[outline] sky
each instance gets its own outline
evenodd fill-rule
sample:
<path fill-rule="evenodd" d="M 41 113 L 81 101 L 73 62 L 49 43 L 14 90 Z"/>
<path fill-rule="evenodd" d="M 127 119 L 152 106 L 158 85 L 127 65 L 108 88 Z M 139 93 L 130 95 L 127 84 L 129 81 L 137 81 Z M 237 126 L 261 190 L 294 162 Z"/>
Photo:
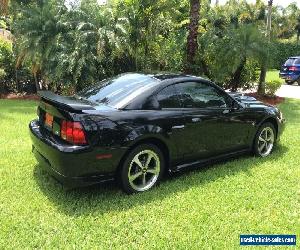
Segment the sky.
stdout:
<path fill-rule="evenodd" d="M 274 6 L 276 5 L 280 5 L 284 7 L 288 6 L 290 3 L 295 2 L 299 5 L 297 6 L 300 7 L 300 0 L 273 0 L 273 4 Z M 223 4 L 228 1 L 226 0 L 219 0 L 220 5 L 221 4 Z M 257 1 L 255 0 L 245 0 L 250 3 L 254 3 Z M 263 2 L 267 4 L 268 0 L 263 0 Z M 214 1 L 215 0 L 211 1 L 214 2 Z"/>

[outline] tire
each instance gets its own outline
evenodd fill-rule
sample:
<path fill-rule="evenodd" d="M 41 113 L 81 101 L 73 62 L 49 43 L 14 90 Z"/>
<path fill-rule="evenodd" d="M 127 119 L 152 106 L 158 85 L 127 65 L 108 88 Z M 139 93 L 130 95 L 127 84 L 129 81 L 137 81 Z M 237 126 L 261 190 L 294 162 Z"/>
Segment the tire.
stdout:
<path fill-rule="evenodd" d="M 288 80 L 285 80 L 286 84 L 291 85 L 293 84 L 293 82 Z"/>
<path fill-rule="evenodd" d="M 300 77 L 297 81 L 297 82 L 300 87 Z"/>
<path fill-rule="evenodd" d="M 265 122 L 267 123 L 262 124 L 260 128 L 258 130 L 254 141 L 253 150 L 255 155 L 261 157 L 265 157 L 271 154 L 273 150 L 276 140 L 276 132 L 275 128 L 273 124 L 269 122 Z"/>
<path fill-rule="evenodd" d="M 119 172 L 119 180 L 122 190 L 128 194 L 147 191 L 159 183 L 163 175 L 165 167 L 165 161 L 164 156 L 161 150 L 156 146 L 152 144 L 141 144 L 136 147 L 130 151 L 122 165 Z M 151 156 L 149 161 L 149 156 Z"/>

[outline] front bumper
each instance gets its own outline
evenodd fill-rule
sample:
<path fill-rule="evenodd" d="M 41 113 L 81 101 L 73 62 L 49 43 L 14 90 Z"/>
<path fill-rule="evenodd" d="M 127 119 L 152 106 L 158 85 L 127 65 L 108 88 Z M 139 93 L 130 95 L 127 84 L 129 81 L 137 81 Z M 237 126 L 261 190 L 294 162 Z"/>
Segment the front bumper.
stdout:
<path fill-rule="evenodd" d="M 278 129 L 277 134 L 277 141 L 279 141 L 282 134 L 285 128 L 286 121 L 285 118 L 281 117 L 279 118 L 277 118 Z"/>
<path fill-rule="evenodd" d="M 40 166 L 56 179 L 68 188 L 72 188 L 81 186 L 85 186 L 107 181 L 114 180 L 117 165 L 116 163 L 118 159 L 105 159 L 97 160 L 97 155 L 100 153 L 106 154 L 116 153 L 112 155 L 117 155 L 121 152 L 114 152 L 114 150 L 97 148 L 93 149 L 87 146 L 83 146 L 61 145 L 56 143 L 44 133 L 37 120 L 33 120 L 29 125 L 30 134 L 32 142 L 32 151 Z"/>

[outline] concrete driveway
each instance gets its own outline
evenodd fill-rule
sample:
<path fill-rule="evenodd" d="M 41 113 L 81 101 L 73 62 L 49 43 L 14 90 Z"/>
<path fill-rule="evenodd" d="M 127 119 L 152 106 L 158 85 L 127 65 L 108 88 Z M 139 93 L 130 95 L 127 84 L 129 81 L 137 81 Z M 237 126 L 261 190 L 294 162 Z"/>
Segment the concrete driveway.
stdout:
<path fill-rule="evenodd" d="M 283 84 L 280 89 L 276 92 L 276 95 L 281 97 L 292 98 L 300 99 L 300 86 L 297 84 L 289 85 Z"/>

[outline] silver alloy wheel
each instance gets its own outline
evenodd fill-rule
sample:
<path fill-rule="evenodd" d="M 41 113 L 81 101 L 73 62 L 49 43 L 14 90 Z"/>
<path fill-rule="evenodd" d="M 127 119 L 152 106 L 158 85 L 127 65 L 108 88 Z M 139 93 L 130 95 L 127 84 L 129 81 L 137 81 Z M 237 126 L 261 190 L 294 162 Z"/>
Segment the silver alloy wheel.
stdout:
<path fill-rule="evenodd" d="M 261 132 L 258 139 L 258 153 L 263 157 L 268 156 L 271 152 L 273 148 L 274 144 L 275 137 L 273 129 L 270 127 L 265 127 Z"/>
<path fill-rule="evenodd" d="M 140 192 L 143 191 L 150 189 L 156 182 L 159 176 L 160 170 L 160 161 L 159 157 L 154 151 L 150 150 L 147 149 L 142 151 L 135 155 L 130 164 L 128 174 L 128 178 L 130 186 L 136 191 Z"/>

